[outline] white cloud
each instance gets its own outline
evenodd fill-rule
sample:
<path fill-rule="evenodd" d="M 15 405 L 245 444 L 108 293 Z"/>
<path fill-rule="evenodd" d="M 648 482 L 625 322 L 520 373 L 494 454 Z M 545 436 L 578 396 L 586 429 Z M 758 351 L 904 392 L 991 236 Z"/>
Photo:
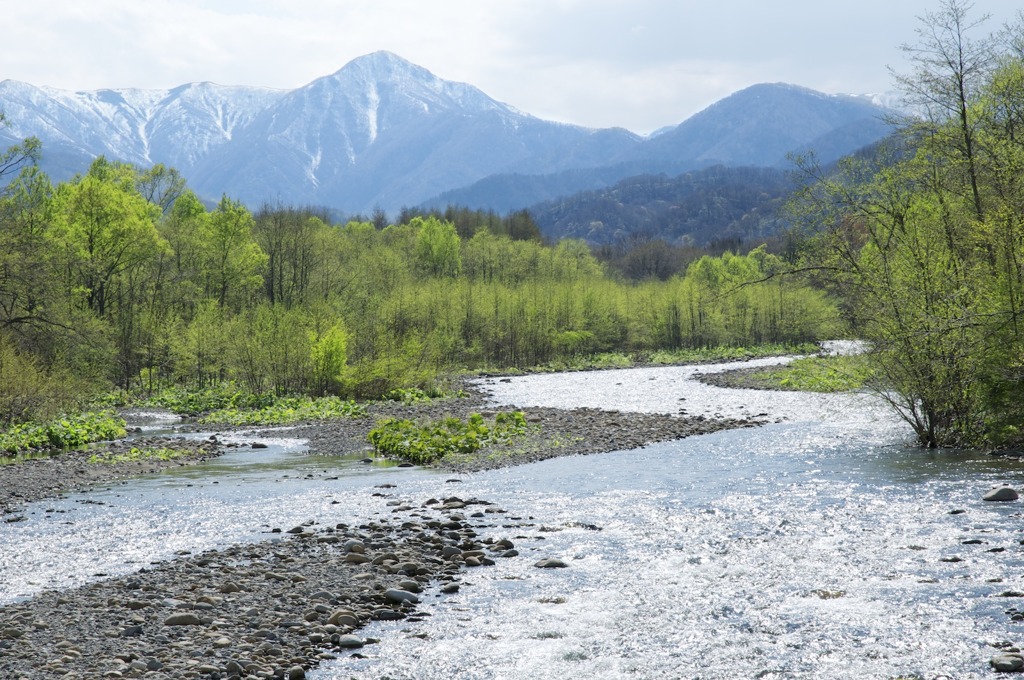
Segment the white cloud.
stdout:
<path fill-rule="evenodd" d="M 384 48 L 447 78 L 472 83 L 492 96 L 535 115 L 592 126 L 623 126 L 640 132 L 678 122 L 717 99 L 756 82 L 785 81 L 827 91 L 863 92 L 889 89 L 887 65 L 899 63 L 898 43 L 914 40 L 915 16 L 936 5 L 930 1 L 860 0 L 856 3 L 825 3 L 818 0 L 789 0 L 759 4 L 744 0 L 550 0 L 345 0 L 92 0 L 37 0 L 5 3 L 5 22 L 10 26 L 0 58 L 0 76 L 69 89 L 116 87 L 170 87 L 192 81 L 293 88 L 335 71 L 354 57 Z M 992 29 L 1018 9 L 1011 0 L 989 0 L 982 9 L 996 14 Z"/>

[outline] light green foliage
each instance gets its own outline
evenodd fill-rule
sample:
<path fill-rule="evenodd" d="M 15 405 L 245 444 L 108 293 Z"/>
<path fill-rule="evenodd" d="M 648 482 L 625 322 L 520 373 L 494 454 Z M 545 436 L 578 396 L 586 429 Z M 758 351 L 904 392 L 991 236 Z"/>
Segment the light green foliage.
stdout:
<path fill-rule="evenodd" d="M 300 310 L 290 310 L 278 305 L 261 304 L 235 317 L 227 324 L 228 363 L 230 375 L 246 386 L 250 392 L 257 394 L 272 392 L 278 395 L 295 394 L 304 391 L 312 369 L 308 333 L 303 329 L 304 315 Z"/>
<path fill-rule="evenodd" d="M 771 258 L 765 254 L 707 259 L 694 275 L 636 285 L 611 278 L 583 241 L 568 240 L 547 247 L 527 214 L 503 218 L 492 213 L 455 210 L 409 218 L 381 229 L 366 221 L 333 226 L 321 210 L 264 207 L 255 215 L 227 196 L 210 212 L 175 171 L 161 166 L 145 170 L 99 159 L 85 176 L 54 187 L 34 168 L 21 174 L 0 199 L 0 327 L 16 326 L 17 353 L 63 386 L 74 376 L 86 397 L 98 386 L 117 385 L 124 393 L 165 394 L 170 386 L 207 395 L 208 388 L 231 383 L 253 399 L 302 395 L 375 398 L 395 390 L 430 390 L 444 374 L 487 366 L 508 369 L 550 366 L 623 365 L 624 357 L 666 350 L 764 342 L 801 342 L 832 333 L 836 312 L 825 298 L 802 281 L 771 278 Z M 186 411 L 206 411 L 203 395 Z M 743 277 L 771 279 L 754 285 Z"/>
<path fill-rule="evenodd" d="M 795 360 L 786 365 L 760 372 L 753 373 L 750 378 L 761 387 L 768 389 L 776 388 L 827 393 L 862 389 L 874 377 L 871 364 L 866 356 L 828 356 L 826 357 L 808 357 Z"/>
<path fill-rule="evenodd" d="M 441 399 L 464 396 L 462 392 L 450 393 L 436 387 L 429 388 L 431 389 L 409 388 L 396 388 L 382 395 L 382 400 L 395 401 L 409 405 L 413 404 L 428 403 L 437 399 Z"/>
<path fill-rule="evenodd" d="M 322 332 L 309 331 L 311 368 L 312 374 L 313 391 L 318 397 L 337 392 L 344 378 L 346 371 L 348 335 L 339 321 Z"/>
<path fill-rule="evenodd" d="M 882 394 L 915 431 L 923 446 L 975 446 L 1019 443 L 1024 425 L 1024 363 L 1024 327 L 1020 326 L 1024 304 L 1024 192 L 1020 102 L 1024 96 L 1024 62 L 1019 54 L 988 42 L 977 43 L 967 34 L 975 25 L 965 19 L 969 4 L 951 0 L 937 14 L 925 16 L 924 44 L 912 50 L 918 70 L 900 81 L 918 100 L 932 102 L 925 118 L 910 125 L 896 148 L 871 160 L 849 160 L 835 174 L 825 175 L 809 165 L 810 182 L 799 208 L 816 228 L 805 259 L 828 272 L 828 281 L 843 298 L 860 335 L 871 341 Z M 1024 25 L 1011 28 L 1010 35 L 1024 35 Z M 935 60 L 944 50 L 958 58 Z"/>
<path fill-rule="evenodd" d="M 461 272 L 462 264 L 460 245 L 460 239 L 453 225 L 433 217 L 423 218 L 418 217 L 413 219 L 409 226 L 417 231 L 416 242 L 416 255 L 418 264 L 422 271 L 432 276 L 455 277 Z"/>
<path fill-rule="evenodd" d="M 186 193 L 186 181 L 175 168 L 157 164 L 151 168 L 138 173 L 136 179 L 136 189 L 143 198 L 160 209 L 162 214 L 168 213 L 179 199 Z"/>
<path fill-rule="evenodd" d="M 5 335 L 0 334 L 0 428 L 7 428 L 15 424 L 50 416 L 52 408 L 65 400 L 61 395 L 61 385 L 42 370 L 34 358 L 19 351 Z"/>
<path fill-rule="evenodd" d="M 527 425 L 524 414 L 518 412 L 498 413 L 490 425 L 480 414 L 471 414 L 466 422 L 454 417 L 419 425 L 407 419 L 384 419 L 368 435 L 368 439 L 377 452 L 422 465 L 432 464 L 449 454 L 460 453 L 465 454 L 472 453 L 491 443 L 506 443 L 526 433 Z"/>
<path fill-rule="evenodd" d="M 199 389 L 185 389 L 178 387 L 171 387 L 133 403 L 140 405 L 166 408 L 179 415 L 194 416 L 217 410 L 256 409 L 272 405 L 276 399 L 271 395 L 256 395 L 240 389 L 234 383 L 222 383 Z"/>
<path fill-rule="evenodd" d="M 31 137 L 0 152 L 0 181 L 4 181 L 7 177 L 15 175 L 28 168 L 34 167 L 41 154 L 41 143 L 37 138 Z M 7 122 L 2 112 L 0 112 L 0 127 L 5 127 Z"/>
<path fill-rule="evenodd" d="M 62 253 L 65 269 L 71 273 L 71 287 L 81 294 L 85 305 L 101 317 L 114 311 L 123 299 L 119 289 L 130 284 L 131 276 L 168 247 L 156 229 L 157 209 L 140 195 L 134 185 L 134 173 L 129 167 L 108 162 L 101 157 L 95 161 L 86 175 L 71 183 L 61 185 L 57 191 L 52 235 Z"/>
<path fill-rule="evenodd" d="M 243 308 L 251 299 L 262 283 L 262 274 L 268 258 L 253 237 L 255 222 L 251 214 L 243 205 L 224 196 L 205 224 L 206 229 L 202 236 L 204 264 L 206 274 L 205 293 L 217 300 L 219 306 L 237 310 Z"/>
<path fill-rule="evenodd" d="M 323 397 L 318 399 L 302 398 L 277 398 L 270 404 L 257 409 L 245 410 L 232 408 L 212 411 L 201 419 L 202 423 L 220 423 L 234 425 L 275 425 L 353 417 L 359 417 L 365 414 L 365 408 L 353 401 L 332 397 Z"/>
<path fill-rule="evenodd" d="M 23 423 L 12 427 L 0 434 L 0 451 L 15 453 L 32 449 L 66 449 L 79 447 L 89 443 L 117 439 L 126 436 L 125 422 L 110 412 L 92 412 L 72 416 L 68 416 L 45 423 Z"/>
<path fill-rule="evenodd" d="M 208 299 L 202 301 L 183 334 L 176 338 L 172 347 L 174 371 L 174 377 L 198 389 L 202 389 L 226 380 L 228 369 L 228 320 L 216 300 Z"/>

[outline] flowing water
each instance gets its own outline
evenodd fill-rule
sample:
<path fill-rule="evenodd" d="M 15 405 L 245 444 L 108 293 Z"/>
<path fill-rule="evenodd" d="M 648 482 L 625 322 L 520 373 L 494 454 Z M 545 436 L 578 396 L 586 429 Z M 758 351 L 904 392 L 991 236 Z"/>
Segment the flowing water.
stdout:
<path fill-rule="evenodd" d="M 382 678 L 761 678 L 939 676 L 988 677 L 989 642 L 1020 641 L 1020 627 L 1005 612 L 1021 600 L 998 595 L 1023 590 L 1020 503 L 982 503 L 979 498 L 996 482 L 1024 483 L 1018 462 L 958 452 L 925 452 L 905 446 L 911 432 L 874 399 L 864 395 L 819 395 L 720 389 L 701 385 L 692 374 L 724 369 L 724 365 L 542 375 L 484 382 L 497 404 L 598 407 L 633 412 L 758 416 L 768 424 L 602 455 L 563 458 L 449 480 L 450 474 L 362 465 L 360 451 L 341 461 L 300 455 L 302 443 L 279 431 L 264 450 L 236 449 L 203 468 L 184 469 L 66 499 L 32 505 L 24 522 L 0 527 L 0 602 L 139 568 L 176 553 L 262 538 L 271 527 L 288 528 L 305 520 L 346 521 L 389 510 L 367 491 L 384 482 L 398 485 L 388 492 L 413 501 L 453 494 L 490 499 L 533 526 L 486 530 L 514 541 L 523 556 L 467 573 L 460 594 L 425 598 L 429 624 L 376 623 L 361 632 L 381 641 L 362 650 L 366 659 L 340 658 L 309 674 L 313 679 Z M 567 569 L 536 569 L 533 562 L 548 555 L 568 562 Z"/>

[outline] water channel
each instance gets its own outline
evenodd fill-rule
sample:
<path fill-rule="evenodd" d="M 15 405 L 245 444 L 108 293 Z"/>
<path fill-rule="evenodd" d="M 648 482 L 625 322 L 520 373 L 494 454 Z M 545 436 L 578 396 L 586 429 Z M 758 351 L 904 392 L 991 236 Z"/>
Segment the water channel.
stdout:
<path fill-rule="evenodd" d="M 981 495 L 998 481 L 1024 485 L 1024 469 L 1018 461 L 954 452 L 925 452 L 906 446 L 910 430 L 873 397 L 727 390 L 696 383 L 692 374 L 728 368 L 720 365 L 528 376 L 484 382 L 496 404 L 597 407 L 632 412 L 759 416 L 766 425 L 596 456 L 563 458 L 459 478 L 426 470 L 376 467 L 359 463 L 360 451 L 342 459 L 302 456 L 302 443 L 281 430 L 268 436 L 269 449 L 238 448 L 204 467 L 187 468 L 30 506 L 24 522 L 0 527 L 0 603 L 133 570 L 177 554 L 267 537 L 266 531 L 311 519 L 346 521 L 387 511 L 384 498 L 370 495 L 377 484 L 396 484 L 388 493 L 415 501 L 454 493 L 493 500 L 516 516 L 536 518 L 528 529 L 492 528 L 494 537 L 512 537 L 524 556 L 466 575 L 471 585 L 452 597 L 427 597 L 428 624 L 376 623 L 361 632 L 381 641 L 363 650 L 365 659 L 341 658 L 309 674 L 313 679 L 382 678 L 742 678 L 988 677 L 992 641 L 1022 642 L 1020 627 L 1005 612 L 1021 601 L 999 595 L 1023 589 L 1021 505 L 982 503 Z M 532 563 L 550 555 L 570 563 L 568 569 L 537 570 Z"/>

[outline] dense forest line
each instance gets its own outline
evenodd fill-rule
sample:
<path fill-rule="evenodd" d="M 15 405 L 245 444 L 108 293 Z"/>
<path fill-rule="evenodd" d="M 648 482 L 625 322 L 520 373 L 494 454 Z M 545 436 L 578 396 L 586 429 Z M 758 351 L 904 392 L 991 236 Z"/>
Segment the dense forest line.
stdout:
<path fill-rule="evenodd" d="M 755 242 L 776 236 L 788 227 L 783 207 L 796 186 L 790 172 L 782 169 L 716 166 L 688 172 L 674 177 L 662 174 L 631 177 L 606 188 L 581 192 L 535 205 L 529 209 L 544 236 L 553 239 L 580 238 L 596 245 L 606 246 L 647 233 L 674 246 L 706 247 L 716 240 L 733 239 Z"/>
<path fill-rule="evenodd" d="M 786 206 L 786 218 L 797 227 L 776 243 L 784 258 L 762 246 L 744 252 L 726 238 L 704 249 L 673 244 L 644 231 L 593 249 L 581 239 L 545 243 L 532 214 L 465 210 L 404 211 L 393 224 L 379 210 L 370 217 L 336 224 L 324 210 L 267 205 L 254 213 L 226 195 L 212 208 L 203 204 L 173 168 L 142 169 L 98 158 L 86 174 L 55 185 L 35 166 L 40 144 L 30 139 L 0 155 L 0 427 L 57 414 L 113 387 L 148 393 L 173 386 L 189 391 L 229 383 L 253 395 L 329 395 L 374 398 L 397 388 L 430 387 L 450 372 L 572 365 L 604 352 L 644 355 L 666 350 L 810 341 L 850 332 L 869 341 L 875 389 L 909 422 L 923 446 L 1016 446 L 1024 440 L 1024 176 L 1024 21 L 982 38 L 964 0 L 943 0 L 938 11 L 924 15 L 919 44 L 905 46 L 915 71 L 897 79 L 914 110 L 889 143 L 825 169 L 802 159 L 803 184 Z M 619 188 L 640 196 L 655 196 L 662 181 L 654 178 Z"/>
<path fill-rule="evenodd" d="M 11 424 L 70 407 L 69 402 L 115 386 L 127 390 L 155 390 L 171 385 L 197 390 L 229 380 L 253 394 L 297 394 L 375 397 L 397 387 L 429 386 L 442 371 L 527 367 L 608 351 L 641 352 L 680 348 L 814 340 L 836 329 L 836 309 L 821 292 L 796 279 L 771 278 L 783 263 L 763 249 L 744 255 L 707 256 L 692 262 L 685 276 L 634 283 L 610 272 L 581 240 L 565 240 L 546 246 L 528 213 L 504 215 L 453 209 L 445 213 L 403 214 L 399 224 L 386 224 L 382 217 L 333 225 L 323 210 L 267 205 L 254 213 L 227 196 L 209 210 L 172 168 L 141 169 L 99 158 L 83 176 L 55 185 L 31 162 L 40 151 L 32 140 L 4 154 L 6 181 L 0 203 L 0 424 Z M 764 277 L 772 280 L 756 287 L 745 284 Z"/>

